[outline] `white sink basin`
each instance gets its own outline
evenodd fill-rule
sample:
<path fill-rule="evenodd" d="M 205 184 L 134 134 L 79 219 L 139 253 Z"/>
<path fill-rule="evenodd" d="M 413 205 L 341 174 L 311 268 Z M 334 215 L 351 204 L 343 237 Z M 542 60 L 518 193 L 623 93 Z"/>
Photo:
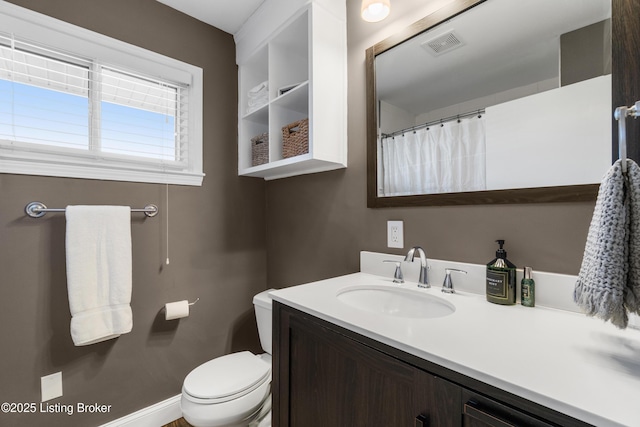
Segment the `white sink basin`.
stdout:
<path fill-rule="evenodd" d="M 446 300 L 423 292 L 400 287 L 394 288 L 372 285 L 370 286 L 357 286 L 341 289 L 336 296 L 339 301 L 360 310 L 367 311 L 372 313 L 405 318 L 434 318 L 446 316 L 455 312 L 455 306 Z"/>

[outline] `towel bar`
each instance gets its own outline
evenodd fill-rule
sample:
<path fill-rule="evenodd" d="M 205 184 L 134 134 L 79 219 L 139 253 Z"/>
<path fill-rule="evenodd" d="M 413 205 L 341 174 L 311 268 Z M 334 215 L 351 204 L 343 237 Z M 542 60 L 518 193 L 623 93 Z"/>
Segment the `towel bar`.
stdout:
<path fill-rule="evenodd" d="M 41 202 L 30 202 L 25 208 L 25 213 L 30 217 L 35 218 L 39 218 L 44 216 L 48 212 L 64 212 L 67 210 L 63 208 L 48 208 Z M 148 217 L 155 217 L 158 213 L 158 207 L 153 204 L 148 204 L 143 208 L 133 209 L 132 207 L 131 212 L 140 212 L 144 213 Z"/>

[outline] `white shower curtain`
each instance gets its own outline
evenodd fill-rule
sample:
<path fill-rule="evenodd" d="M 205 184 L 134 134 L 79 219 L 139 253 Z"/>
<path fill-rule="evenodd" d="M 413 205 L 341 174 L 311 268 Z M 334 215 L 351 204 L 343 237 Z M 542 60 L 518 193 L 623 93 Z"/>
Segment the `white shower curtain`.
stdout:
<path fill-rule="evenodd" d="M 382 155 L 381 170 L 382 182 L 381 196 L 393 196 L 473 191 L 485 190 L 486 186 L 485 137 L 485 126 L 484 117 L 475 117 L 451 121 L 399 135 L 383 138 L 380 145 Z"/>

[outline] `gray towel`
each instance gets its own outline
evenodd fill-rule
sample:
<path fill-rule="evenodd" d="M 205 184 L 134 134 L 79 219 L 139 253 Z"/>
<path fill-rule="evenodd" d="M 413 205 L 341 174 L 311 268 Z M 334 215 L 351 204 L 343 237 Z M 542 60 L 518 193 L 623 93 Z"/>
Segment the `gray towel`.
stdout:
<path fill-rule="evenodd" d="M 625 289 L 625 306 L 630 313 L 634 313 L 640 315 L 640 166 L 631 160 L 627 160 L 627 178 L 628 176 L 627 188 L 629 224 L 629 247 L 628 262 L 629 268 L 628 272 L 627 285 Z"/>
<path fill-rule="evenodd" d="M 601 183 L 592 220 L 590 226 L 581 267 L 574 292 L 574 301 L 583 309 L 586 314 L 610 321 L 619 328 L 626 328 L 628 321 L 627 311 L 638 313 L 640 309 L 640 167 L 631 160 L 627 160 L 627 173 L 626 178 L 622 173 L 620 160 L 617 160 L 605 175 Z"/>

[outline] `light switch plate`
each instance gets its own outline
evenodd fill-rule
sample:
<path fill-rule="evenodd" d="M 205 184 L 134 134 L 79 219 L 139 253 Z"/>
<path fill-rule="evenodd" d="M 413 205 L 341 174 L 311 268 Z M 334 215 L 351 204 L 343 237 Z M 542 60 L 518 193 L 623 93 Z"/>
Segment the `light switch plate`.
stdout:
<path fill-rule="evenodd" d="M 56 373 L 41 377 L 41 402 L 43 402 L 59 397 L 63 396 L 62 381 L 62 372 L 58 372 Z"/>
<path fill-rule="evenodd" d="M 403 221 L 387 221 L 387 226 L 388 248 L 404 248 L 403 227 Z"/>

